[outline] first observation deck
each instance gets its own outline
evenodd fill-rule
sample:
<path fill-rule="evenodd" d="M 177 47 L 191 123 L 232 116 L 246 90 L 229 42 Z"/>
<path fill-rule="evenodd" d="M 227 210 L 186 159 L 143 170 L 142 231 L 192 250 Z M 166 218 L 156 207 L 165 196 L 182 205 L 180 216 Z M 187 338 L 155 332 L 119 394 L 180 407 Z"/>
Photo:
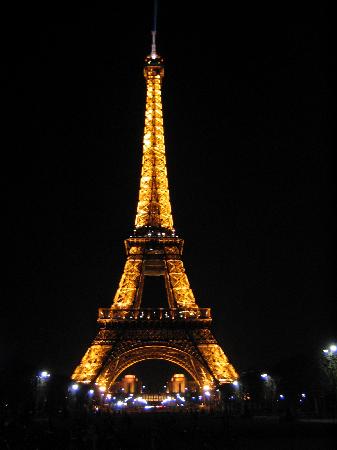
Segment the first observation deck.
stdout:
<path fill-rule="evenodd" d="M 191 309 L 171 308 L 146 308 L 130 309 L 108 308 L 99 308 L 98 317 L 98 322 L 102 324 L 128 322 L 166 322 L 180 322 L 178 323 L 187 322 L 211 322 L 211 308 L 195 308 Z"/>

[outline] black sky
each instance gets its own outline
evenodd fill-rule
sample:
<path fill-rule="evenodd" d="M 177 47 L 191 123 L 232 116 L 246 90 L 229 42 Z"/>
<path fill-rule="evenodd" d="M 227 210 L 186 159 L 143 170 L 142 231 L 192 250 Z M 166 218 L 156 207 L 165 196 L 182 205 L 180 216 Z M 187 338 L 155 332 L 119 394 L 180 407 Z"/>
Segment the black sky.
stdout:
<path fill-rule="evenodd" d="M 166 61 L 163 91 L 165 133 L 171 198 L 176 229 L 185 240 L 184 264 L 199 305 L 213 308 L 214 333 L 235 366 L 242 370 L 252 367 L 264 367 L 299 353 L 313 354 L 329 343 L 336 331 L 332 315 L 334 229 L 335 225 L 332 144 L 332 57 L 329 12 L 320 6 L 290 7 L 227 6 L 220 12 L 220 3 L 202 4 L 160 1 L 158 27 L 158 50 Z M 95 336 L 97 307 L 110 305 L 121 275 L 125 258 L 123 242 L 133 228 L 139 182 L 145 99 L 145 85 L 142 70 L 143 58 L 150 52 L 151 0 L 104 8 L 6 10 L 4 16 L 2 64 L 3 147 L 2 154 L 4 280 L 1 286 L 1 366 L 14 357 L 69 374 Z"/>

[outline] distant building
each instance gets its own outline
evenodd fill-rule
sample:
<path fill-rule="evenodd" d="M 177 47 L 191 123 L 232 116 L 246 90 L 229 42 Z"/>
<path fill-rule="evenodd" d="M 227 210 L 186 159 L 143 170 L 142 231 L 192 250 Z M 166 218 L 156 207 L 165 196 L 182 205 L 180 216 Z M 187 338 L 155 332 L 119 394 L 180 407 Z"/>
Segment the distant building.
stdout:
<path fill-rule="evenodd" d="M 187 390 L 191 391 L 195 391 L 197 390 L 197 386 L 196 382 L 188 380 L 184 374 L 174 374 L 170 381 L 168 382 L 167 383 L 167 393 L 183 393 Z"/>
<path fill-rule="evenodd" d="M 186 378 L 184 374 L 174 374 L 170 381 L 168 383 L 168 388 L 170 393 L 180 393 L 185 392 L 186 382 Z"/>
<path fill-rule="evenodd" d="M 137 394 L 141 393 L 142 383 L 135 375 L 128 374 L 123 377 L 121 381 L 117 381 L 112 385 L 111 390 L 114 393 L 123 392 L 127 394 Z"/>

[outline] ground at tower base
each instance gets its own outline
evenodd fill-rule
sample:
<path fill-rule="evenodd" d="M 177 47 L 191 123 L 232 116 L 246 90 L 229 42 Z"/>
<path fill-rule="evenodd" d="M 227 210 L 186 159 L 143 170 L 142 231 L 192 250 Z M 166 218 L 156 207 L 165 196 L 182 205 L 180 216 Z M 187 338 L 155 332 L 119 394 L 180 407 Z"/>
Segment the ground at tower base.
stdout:
<path fill-rule="evenodd" d="M 334 437 L 336 433 L 336 420 L 300 419 L 285 414 L 270 416 L 236 416 L 227 411 L 208 412 L 196 411 L 187 412 L 139 413 L 101 413 L 91 414 L 83 410 L 52 418 L 42 417 L 38 419 L 23 415 L 17 422 L 8 421 L 1 423 L 0 449 L 49 449 L 75 450 L 86 449 L 94 450 L 105 449 L 158 449 L 162 450 L 167 449 L 262 449 L 275 450 L 279 449 L 332 450 L 336 448 Z"/>
<path fill-rule="evenodd" d="M 116 387 L 116 393 L 101 392 L 99 386 L 78 384 L 70 381 L 69 377 L 46 370 L 38 372 L 32 367 L 14 365 L 10 371 L 0 371 L 0 449 L 60 449 L 65 450 L 90 449 L 161 449 L 282 449 L 329 450 L 336 449 L 333 440 L 337 434 L 337 419 L 336 396 L 325 378 L 323 383 L 315 383 L 314 388 L 298 391 L 295 377 L 291 377 L 291 385 L 281 383 L 276 372 L 262 373 L 256 370 L 242 373 L 239 382 L 219 386 L 219 391 L 197 392 L 192 391 L 194 385 L 181 373 L 173 375 L 169 381 L 164 382 L 162 377 L 157 378 L 163 384 L 161 392 L 157 391 L 157 396 L 174 397 L 176 401 L 167 403 L 155 398 L 153 388 L 139 370 L 140 378 L 130 375 L 124 376 Z M 134 401 L 138 397 L 147 398 L 147 403 Z M 300 385 L 305 385 L 305 379 L 301 376 Z M 271 382 L 278 379 L 278 385 Z M 292 365 L 292 375 L 296 373 Z"/>

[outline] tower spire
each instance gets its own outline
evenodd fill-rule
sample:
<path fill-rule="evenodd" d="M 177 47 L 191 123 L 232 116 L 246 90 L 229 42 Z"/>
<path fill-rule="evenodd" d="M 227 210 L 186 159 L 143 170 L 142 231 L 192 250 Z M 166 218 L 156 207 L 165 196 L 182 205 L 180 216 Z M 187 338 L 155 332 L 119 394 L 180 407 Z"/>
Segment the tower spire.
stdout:
<path fill-rule="evenodd" d="M 152 60 L 153 59 L 156 59 L 158 57 L 156 49 L 156 30 L 152 30 L 154 31 L 151 31 L 152 35 L 151 55 Z"/>
<path fill-rule="evenodd" d="M 156 41 L 157 21 L 157 0 L 154 0 L 154 7 L 153 24 L 153 28 L 151 32 L 152 34 L 151 56 L 152 59 L 156 59 L 158 57 L 156 49 Z"/>

